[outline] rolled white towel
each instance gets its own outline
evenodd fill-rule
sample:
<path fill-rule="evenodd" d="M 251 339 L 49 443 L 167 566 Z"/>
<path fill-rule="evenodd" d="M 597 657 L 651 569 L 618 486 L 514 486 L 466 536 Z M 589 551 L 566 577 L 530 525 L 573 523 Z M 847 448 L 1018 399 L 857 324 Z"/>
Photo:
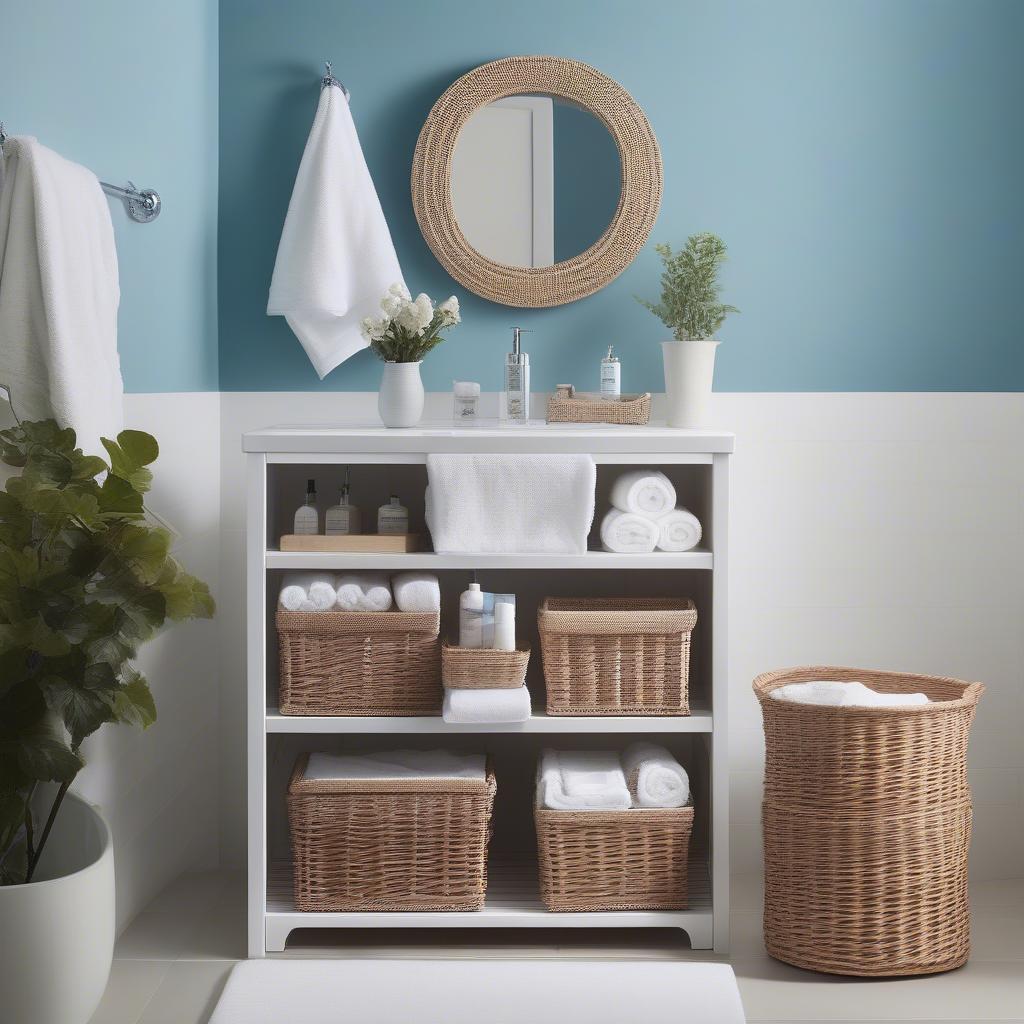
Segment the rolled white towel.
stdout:
<path fill-rule="evenodd" d="M 787 684 L 771 691 L 771 696 L 777 700 L 810 705 L 841 707 L 890 707 L 917 706 L 930 703 L 929 698 L 924 693 L 896 694 L 881 693 L 871 689 L 858 681 L 847 682 L 822 680 Z"/>
<path fill-rule="evenodd" d="M 531 717 L 532 709 L 528 690 L 525 686 L 511 689 L 447 689 L 444 696 L 442 716 L 446 723 L 492 723 L 525 722 Z"/>
<path fill-rule="evenodd" d="M 659 528 L 657 522 L 640 514 L 626 512 L 613 508 L 605 516 L 601 523 L 600 534 L 603 548 L 607 551 L 625 554 L 654 552 L 659 538 Z"/>
<path fill-rule="evenodd" d="M 688 774 L 667 749 L 656 744 L 641 741 L 630 745 L 623 751 L 622 762 L 630 792 L 636 806 L 647 808 L 676 808 L 685 806 L 691 797 Z"/>
<path fill-rule="evenodd" d="M 392 594 L 387 576 L 383 574 L 345 574 L 338 577 L 336 592 L 338 607 L 347 611 L 388 611 L 392 604 Z"/>
<path fill-rule="evenodd" d="M 336 580 L 332 574 L 317 574 L 310 582 L 308 588 L 309 599 L 317 611 L 329 611 L 336 607 L 337 601 Z"/>
<path fill-rule="evenodd" d="M 602 751 L 557 751 L 547 748 L 543 753 L 538 767 L 537 782 L 537 799 L 540 806 L 557 810 L 628 810 L 632 802 L 620 760 L 615 753 Z"/>
<path fill-rule="evenodd" d="M 279 596 L 279 604 L 281 608 L 291 611 L 326 611 L 334 607 L 337 599 L 332 575 L 315 572 L 288 573 L 283 578 Z"/>
<path fill-rule="evenodd" d="M 438 577 L 432 574 L 408 572 L 396 575 L 391 580 L 395 603 L 399 610 L 406 612 L 431 612 L 440 611 L 441 601 Z"/>
<path fill-rule="evenodd" d="M 610 494 L 610 499 L 613 506 L 621 511 L 642 514 L 653 518 L 672 510 L 676 504 L 676 493 L 673 485 L 666 475 L 659 471 L 639 469 L 625 472 L 614 481 Z"/>
<path fill-rule="evenodd" d="M 668 552 L 682 552 L 690 550 L 698 545 L 702 536 L 702 527 L 698 518 L 685 508 L 678 507 L 658 517 L 656 521 L 659 532 L 657 546 L 660 550 Z"/>

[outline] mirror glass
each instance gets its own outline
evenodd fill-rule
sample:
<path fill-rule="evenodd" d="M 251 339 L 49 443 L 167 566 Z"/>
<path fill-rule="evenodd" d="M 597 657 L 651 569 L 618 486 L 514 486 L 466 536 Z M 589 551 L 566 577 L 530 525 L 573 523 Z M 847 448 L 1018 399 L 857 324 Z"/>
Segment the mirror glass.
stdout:
<path fill-rule="evenodd" d="M 456 219 L 469 244 L 482 255 L 498 263 L 521 267 L 545 267 L 570 259 L 594 245 L 611 222 L 619 202 L 621 177 L 618 147 L 602 121 L 591 112 L 555 96 L 523 94 L 497 100 L 475 111 L 460 132 L 452 159 L 451 190 Z"/>

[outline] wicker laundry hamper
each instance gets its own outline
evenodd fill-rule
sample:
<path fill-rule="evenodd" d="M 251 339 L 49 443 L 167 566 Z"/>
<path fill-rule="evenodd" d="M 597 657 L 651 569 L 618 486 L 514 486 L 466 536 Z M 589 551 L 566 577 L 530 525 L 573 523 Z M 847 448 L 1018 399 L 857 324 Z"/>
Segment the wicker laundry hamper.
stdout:
<path fill-rule="evenodd" d="M 279 703 L 282 715 L 425 716 L 440 714 L 442 701 L 440 670 L 440 613 L 386 612 L 295 612 L 278 609 L 276 619 L 280 658 Z"/>
<path fill-rule="evenodd" d="M 971 802 L 965 765 L 969 730 L 983 686 L 947 678 L 832 667 L 807 667 L 762 674 L 752 684 L 762 709 L 766 746 L 763 816 L 765 872 L 764 937 L 769 955 L 796 966 L 831 973 L 865 976 L 889 976 L 937 973 L 961 966 L 969 956 L 967 857 L 971 824 Z M 771 698 L 770 693 L 784 684 L 813 680 L 859 681 L 884 694 L 924 692 L 933 702 L 922 706 L 866 708 L 807 706 Z"/>
<path fill-rule="evenodd" d="M 484 779 L 344 779 L 314 780 L 304 778 L 309 754 L 299 757 L 289 785 L 287 800 L 293 855 L 295 908 L 299 911 L 475 911 L 483 907 L 487 882 L 487 855 L 496 782 L 490 762 Z"/>

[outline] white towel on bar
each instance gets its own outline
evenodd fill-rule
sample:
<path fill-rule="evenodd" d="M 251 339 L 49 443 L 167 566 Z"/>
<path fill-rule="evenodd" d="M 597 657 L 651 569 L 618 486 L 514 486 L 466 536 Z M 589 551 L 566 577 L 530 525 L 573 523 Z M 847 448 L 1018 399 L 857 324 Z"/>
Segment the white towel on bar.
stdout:
<path fill-rule="evenodd" d="M 655 520 L 659 533 L 657 546 L 660 550 L 668 552 L 684 552 L 692 549 L 698 545 L 702 536 L 701 522 L 687 509 L 679 507 L 661 515 Z"/>
<path fill-rule="evenodd" d="M 925 693 L 893 694 L 881 693 L 871 689 L 859 681 L 849 682 L 821 680 L 787 684 L 772 690 L 770 695 L 778 700 L 811 705 L 842 707 L 896 707 L 921 705 L 931 703 Z"/>
<path fill-rule="evenodd" d="M 311 571 L 286 573 L 282 579 L 278 602 L 281 608 L 293 611 L 327 611 L 333 609 L 336 603 L 336 594 L 333 575 Z"/>
<path fill-rule="evenodd" d="M 445 689 L 442 714 L 444 722 L 451 724 L 524 722 L 530 719 L 532 711 L 529 690 L 525 686 L 514 688 L 474 689 Z"/>
<path fill-rule="evenodd" d="M 123 427 L 123 389 L 117 345 L 117 313 L 120 297 L 117 256 L 108 202 L 95 175 L 25 135 L 6 140 L 0 185 L 0 382 L 10 387 L 15 411 L 24 422 L 53 416 L 62 427 L 73 427 L 84 453 L 106 456 L 99 437 L 115 438 Z"/>
<path fill-rule="evenodd" d="M 626 512 L 613 508 L 607 512 L 602 521 L 600 533 L 603 548 L 607 551 L 625 554 L 654 552 L 659 538 L 659 527 L 656 521 L 639 514 Z"/>
<path fill-rule="evenodd" d="M 542 754 L 537 773 L 538 799 L 540 806 L 557 810 L 620 810 L 630 808 L 632 802 L 621 762 L 616 753 L 603 751 L 560 751 L 545 749 Z"/>
<path fill-rule="evenodd" d="M 380 301 L 392 283 L 402 282 L 402 274 L 376 190 L 365 162 L 347 100 L 341 88 L 331 86 L 321 89 L 318 107 L 298 171 L 278 249 L 267 308 L 268 315 L 284 315 L 321 378 L 368 344 L 359 331 L 363 317 L 380 315 Z"/>
<path fill-rule="evenodd" d="M 349 611 L 374 611 L 378 612 L 390 610 L 392 603 L 392 593 L 388 577 L 384 574 L 365 573 L 338 575 L 336 592 L 338 609 Z"/>
<path fill-rule="evenodd" d="M 441 599 L 438 576 L 427 573 L 409 572 L 395 575 L 391 581 L 395 604 L 401 612 L 439 612 Z"/>
<path fill-rule="evenodd" d="M 637 469 L 620 474 L 612 484 L 610 495 L 611 505 L 624 512 L 637 513 L 654 518 L 671 510 L 676 506 L 676 492 L 670 480 L 663 472 L 644 469 Z"/>
<path fill-rule="evenodd" d="M 587 537 L 593 520 L 596 471 L 591 455 L 475 455 L 427 455 L 428 486 L 425 504 L 426 519 L 436 553 L 509 553 L 584 554 L 587 549 Z"/>
<path fill-rule="evenodd" d="M 433 750 L 401 750 L 359 755 L 338 755 L 326 753 L 312 753 L 303 778 L 315 780 L 340 779 L 379 779 L 446 778 L 484 779 L 486 772 L 486 759 L 484 754 L 465 754 L 437 749 Z"/>
<path fill-rule="evenodd" d="M 646 808 L 676 808 L 686 806 L 690 797 L 689 779 L 685 770 L 666 748 L 656 744 L 641 741 L 630 745 L 623 751 L 622 762 L 631 795 L 636 806 Z"/>

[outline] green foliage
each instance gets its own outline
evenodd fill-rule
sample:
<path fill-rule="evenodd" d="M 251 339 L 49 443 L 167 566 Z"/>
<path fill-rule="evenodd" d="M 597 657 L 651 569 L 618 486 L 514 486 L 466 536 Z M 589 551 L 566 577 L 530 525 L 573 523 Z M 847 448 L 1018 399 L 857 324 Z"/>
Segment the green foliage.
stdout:
<path fill-rule="evenodd" d="M 391 321 L 382 337 L 371 338 L 370 345 L 372 350 L 381 360 L 389 362 L 418 362 L 444 340 L 442 331 L 453 324 L 451 320 L 438 308 L 429 324 L 419 334 L 403 326 L 396 320 Z"/>
<path fill-rule="evenodd" d="M 146 727 L 156 719 L 156 709 L 146 681 L 132 664 L 138 649 L 167 622 L 213 616 L 214 604 L 207 585 L 184 571 L 171 555 L 168 531 L 147 517 L 143 499 L 153 480 L 149 467 L 160 454 L 156 440 L 146 433 L 126 429 L 114 440 L 102 439 L 110 462 L 77 449 L 75 432 L 49 420 L 23 423 L 0 433 L 0 460 L 21 470 L 0 493 L 0 885 L 28 881 L 64 793 L 84 763 L 81 751 L 82 741 L 110 721 Z M 42 832 L 35 827 L 30 806 L 39 784 L 58 783 L 58 794 Z"/>
<path fill-rule="evenodd" d="M 711 339 L 729 314 L 738 310 L 719 301 L 720 289 L 718 273 L 726 257 L 726 246 L 721 239 L 709 232 L 691 235 L 682 251 L 675 254 L 667 243 L 655 246 L 664 263 L 661 300 L 656 304 L 638 297 L 639 302 L 661 319 L 679 341 Z"/>

